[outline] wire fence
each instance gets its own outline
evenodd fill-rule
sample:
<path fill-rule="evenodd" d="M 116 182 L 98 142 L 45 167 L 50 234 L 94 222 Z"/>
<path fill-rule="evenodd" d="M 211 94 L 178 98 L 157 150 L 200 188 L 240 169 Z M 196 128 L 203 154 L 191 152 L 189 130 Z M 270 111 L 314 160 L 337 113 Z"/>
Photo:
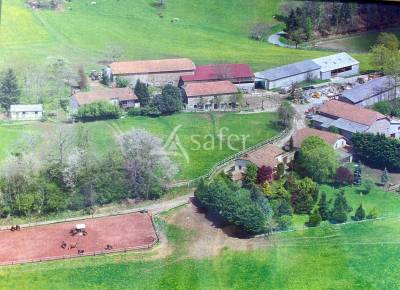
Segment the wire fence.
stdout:
<path fill-rule="evenodd" d="M 178 182 L 168 185 L 168 188 L 191 187 L 196 186 L 200 180 L 205 179 L 209 179 L 226 167 L 229 163 L 233 161 L 237 158 L 246 154 L 254 151 L 268 144 L 272 144 L 285 138 L 289 136 L 290 130 L 286 129 L 278 135 L 272 138 L 263 141 L 255 145 L 249 147 L 230 156 L 222 160 L 217 163 L 211 168 L 207 174 L 201 176 L 191 180 Z"/>

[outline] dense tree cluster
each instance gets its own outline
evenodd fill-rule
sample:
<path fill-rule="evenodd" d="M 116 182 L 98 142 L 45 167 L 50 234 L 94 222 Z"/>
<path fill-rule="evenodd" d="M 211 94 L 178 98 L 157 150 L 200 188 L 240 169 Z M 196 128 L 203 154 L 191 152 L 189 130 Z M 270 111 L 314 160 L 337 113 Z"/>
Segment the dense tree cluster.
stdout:
<path fill-rule="evenodd" d="M 129 113 L 132 115 L 141 115 L 153 117 L 157 117 L 161 115 L 169 115 L 173 114 L 182 110 L 183 104 L 179 88 L 169 84 L 163 87 L 161 93 L 151 97 L 149 90 L 147 85 L 143 83 L 138 80 L 135 86 L 134 92 L 138 97 L 141 107 L 140 111 L 136 110 L 133 110 Z"/>
<path fill-rule="evenodd" d="M 282 6 L 282 15 L 278 15 L 277 19 L 285 23 L 286 27 L 285 30 L 288 34 L 288 38 L 297 44 L 302 42 L 311 40 L 316 36 L 328 36 L 334 34 L 341 34 L 396 26 L 400 24 L 400 6 L 388 3 L 370 3 L 372 2 L 361 3 L 341 1 L 306 1 L 297 6 L 291 4 Z"/>
<path fill-rule="evenodd" d="M 66 127 L 62 127 L 54 137 L 52 150 L 46 160 L 40 161 L 20 152 L 15 152 L 3 169 L 0 175 L 0 217 L 38 215 L 59 212 L 67 209 L 72 210 L 92 210 L 93 206 L 100 205 L 128 198 L 141 200 L 159 198 L 165 191 L 165 185 L 176 172 L 175 166 L 171 162 L 164 150 L 160 140 L 144 131 L 133 131 L 121 136 L 121 151 L 115 151 L 100 159 L 96 158 L 92 153 L 89 132 L 82 127 L 72 132 Z"/>
<path fill-rule="evenodd" d="M 205 208 L 210 212 L 214 213 L 226 222 L 235 225 L 242 230 L 251 234 L 263 233 L 268 230 L 270 219 L 271 221 L 272 212 L 267 199 L 261 195 L 253 192 L 253 190 L 243 189 L 226 178 L 221 177 L 217 178 L 209 184 L 202 182 L 194 193 L 201 206 Z"/>
<path fill-rule="evenodd" d="M 388 138 L 384 135 L 380 134 L 362 133 L 355 133 L 352 138 L 353 148 L 355 156 L 361 160 L 365 164 L 383 169 L 386 167 L 390 170 L 396 171 L 400 169 L 400 142 L 396 139 Z"/>

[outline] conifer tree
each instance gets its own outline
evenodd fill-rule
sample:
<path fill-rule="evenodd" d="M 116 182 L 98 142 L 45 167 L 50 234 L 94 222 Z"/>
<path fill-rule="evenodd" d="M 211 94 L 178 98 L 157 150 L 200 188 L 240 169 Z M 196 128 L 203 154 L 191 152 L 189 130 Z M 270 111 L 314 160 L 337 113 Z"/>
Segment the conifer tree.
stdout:
<path fill-rule="evenodd" d="M 311 214 L 309 218 L 309 220 L 306 225 L 309 227 L 315 227 L 319 225 L 321 223 L 322 219 L 321 215 L 320 214 L 318 209 L 314 209 Z"/>
<path fill-rule="evenodd" d="M 322 219 L 323 220 L 328 220 L 329 216 L 329 211 L 328 204 L 326 196 L 326 193 L 323 192 L 321 195 L 321 197 L 318 204 L 319 208 L 319 212 Z"/>
<path fill-rule="evenodd" d="M 351 212 L 352 208 L 349 206 L 345 197 L 344 192 L 340 192 L 337 196 L 334 202 L 334 206 L 330 215 L 330 218 L 333 223 L 343 223 L 347 221 L 347 212 Z"/>
<path fill-rule="evenodd" d="M 362 183 L 362 170 L 361 163 L 360 161 L 356 167 L 355 166 L 354 175 L 354 184 L 357 185 L 361 185 Z"/>
<path fill-rule="evenodd" d="M 384 170 L 384 171 L 381 177 L 381 182 L 383 186 L 386 186 L 389 180 L 389 176 L 388 173 L 386 166 Z"/>
<path fill-rule="evenodd" d="M 135 86 L 134 91 L 135 95 L 138 97 L 141 107 L 145 107 L 149 105 L 150 101 L 150 96 L 147 85 L 144 83 L 143 83 L 138 79 Z"/>
<path fill-rule="evenodd" d="M 0 80 L 0 106 L 7 110 L 9 109 L 12 104 L 15 104 L 19 102 L 20 91 L 18 87 L 18 84 L 15 72 L 11 69 L 8 69 L 3 75 L 1 79 Z"/>
<path fill-rule="evenodd" d="M 362 206 L 362 204 L 360 204 L 360 205 L 357 209 L 355 213 L 354 220 L 356 221 L 360 221 L 365 219 L 366 215 L 365 211 Z"/>

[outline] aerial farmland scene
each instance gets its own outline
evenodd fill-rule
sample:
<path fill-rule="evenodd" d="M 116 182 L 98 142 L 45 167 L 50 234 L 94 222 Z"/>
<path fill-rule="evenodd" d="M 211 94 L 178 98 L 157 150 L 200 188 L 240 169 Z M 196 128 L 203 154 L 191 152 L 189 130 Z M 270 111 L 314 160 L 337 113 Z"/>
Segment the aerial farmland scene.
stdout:
<path fill-rule="evenodd" d="M 283 0 L 0 0 L 0 289 L 12 290 L 145 289 L 400 289 L 400 1 Z"/>

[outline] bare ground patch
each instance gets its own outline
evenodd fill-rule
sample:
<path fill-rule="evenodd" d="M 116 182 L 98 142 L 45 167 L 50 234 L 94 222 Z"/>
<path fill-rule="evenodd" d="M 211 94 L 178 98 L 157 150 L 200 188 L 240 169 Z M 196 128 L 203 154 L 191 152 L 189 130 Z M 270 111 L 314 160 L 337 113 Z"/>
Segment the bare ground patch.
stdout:
<path fill-rule="evenodd" d="M 193 239 L 188 247 L 188 253 L 191 257 L 200 259 L 200 258 L 218 255 L 222 250 L 227 249 L 237 250 L 241 251 L 252 250 L 267 247 L 269 244 L 269 240 L 263 237 L 253 238 L 241 238 L 236 236 L 233 228 L 221 226 L 215 223 L 206 217 L 205 213 L 201 211 L 192 203 L 180 209 L 167 218 L 168 223 L 190 230 L 195 233 Z"/>

